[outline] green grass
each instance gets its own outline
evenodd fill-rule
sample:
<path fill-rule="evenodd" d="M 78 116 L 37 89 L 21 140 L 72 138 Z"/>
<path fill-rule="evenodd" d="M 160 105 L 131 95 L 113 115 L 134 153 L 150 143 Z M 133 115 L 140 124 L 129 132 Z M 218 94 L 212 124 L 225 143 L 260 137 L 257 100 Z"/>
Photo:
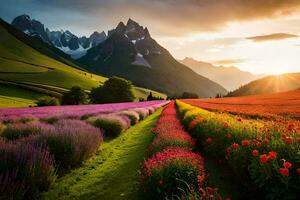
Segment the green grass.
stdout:
<path fill-rule="evenodd" d="M 58 180 L 51 190 L 43 195 L 44 199 L 51 200 L 65 200 L 69 199 L 76 200 L 120 200 L 118 199 L 132 200 L 139 199 L 139 184 L 138 169 L 145 156 L 146 149 L 151 142 L 154 136 L 151 131 L 160 115 L 162 109 L 161 109 L 155 113 L 136 125 L 132 127 L 116 139 L 104 142 L 101 147 L 97 155 L 88 161 L 81 167 L 75 170 Z"/>
<path fill-rule="evenodd" d="M 31 105 L 35 105 L 35 101 L 40 97 L 43 96 L 42 94 L 26 90 L 17 87 L 5 85 L 0 84 L 0 108 L 7 107 L 27 107 Z"/>
<path fill-rule="evenodd" d="M 0 80 L 13 81 L 20 84 L 25 83 L 48 86 L 49 87 L 55 87 L 65 89 L 69 89 L 73 86 L 77 85 L 87 90 L 98 86 L 107 80 L 107 78 L 102 76 L 96 75 L 82 70 L 77 66 L 70 66 L 41 53 L 10 34 L 7 28 L 0 23 Z M 9 107 L 16 105 L 15 107 L 22 107 L 32 104 L 24 103 L 18 99 L 12 103 L 9 103 L 6 97 L 1 97 L 2 107 L 6 106 Z M 135 88 L 134 93 L 137 97 L 146 99 L 150 92 L 151 91 L 143 88 Z M 155 95 L 165 97 L 164 94 L 153 92 Z M 0 95 L 6 96 L 6 94 L 0 93 Z M 30 98 L 26 100 L 24 101 L 30 102 Z"/>

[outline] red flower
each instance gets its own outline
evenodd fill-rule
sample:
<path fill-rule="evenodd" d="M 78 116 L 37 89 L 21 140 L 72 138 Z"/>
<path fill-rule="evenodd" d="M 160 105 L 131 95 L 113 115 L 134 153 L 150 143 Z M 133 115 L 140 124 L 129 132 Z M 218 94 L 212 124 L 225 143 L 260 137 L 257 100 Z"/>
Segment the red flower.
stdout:
<path fill-rule="evenodd" d="M 300 173 L 300 168 L 297 168 L 296 171 L 299 175 Z"/>
<path fill-rule="evenodd" d="M 290 145 L 292 142 L 292 138 L 290 137 L 286 137 L 284 140 L 284 142 L 288 145 Z"/>
<path fill-rule="evenodd" d="M 269 143 L 269 139 L 265 138 L 263 141 L 264 144 L 268 144 Z"/>
<path fill-rule="evenodd" d="M 198 124 L 198 121 L 196 119 L 192 120 L 189 124 L 188 129 L 191 130 Z"/>
<path fill-rule="evenodd" d="M 241 122 L 243 120 L 240 118 L 238 118 L 237 121 Z"/>
<path fill-rule="evenodd" d="M 250 141 L 248 140 L 243 140 L 242 142 L 242 146 L 245 147 L 249 146 L 250 145 Z"/>
<path fill-rule="evenodd" d="M 229 126 L 229 125 L 226 121 L 223 125 L 223 126 L 226 130 Z"/>
<path fill-rule="evenodd" d="M 232 134 L 229 133 L 225 136 L 229 139 L 231 139 L 232 138 Z"/>
<path fill-rule="evenodd" d="M 233 143 L 232 146 L 232 148 L 236 149 L 239 148 L 239 144 L 235 143 Z"/>
<path fill-rule="evenodd" d="M 267 163 L 269 159 L 269 156 L 265 154 L 264 154 L 260 156 L 260 162 L 263 164 Z"/>
<path fill-rule="evenodd" d="M 207 145 L 208 144 L 211 144 L 212 142 L 212 138 L 210 137 L 209 136 L 206 140 Z"/>
<path fill-rule="evenodd" d="M 259 135 L 257 135 L 256 138 L 258 140 L 262 140 L 262 137 Z"/>
<path fill-rule="evenodd" d="M 285 177 L 289 176 L 289 169 L 287 168 L 280 168 L 279 171 L 280 172 L 282 176 L 287 176 Z"/>
<path fill-rule="evenodd" d="M 257 142 L 256 146 L 259 147 L 263 146 L 262 145 L 261 142 Z"/>
<path fill-rule="evenodd" d="M 253 150 L 252 153 L 253 156 L 258 156 L 259 155 L 259 151 L 257 150 Z"/>
<path fill-rule="evenodd" d="M 298 143 L 300 143 L 300 137 L 298 137 L 297 140 Z"/>
<path fill-rule="evenodd" d="M 277 157 L 277 153 L 273 151 L 270 151 L 268 155 L 269 155 L 270 160 L 275 160 Z"/>
<path fill-rule="evenodd" d="M 291 163 L 286 161 L 286 162 L 283 163 L 283 166 L 288 169 L 292 167 L 292 164 Z"/>
<path fill-rule="evenodd" d="M 226 150 L 227 153 L 231 153 L 232 150 L 231 147 L 228 147 Z"/>

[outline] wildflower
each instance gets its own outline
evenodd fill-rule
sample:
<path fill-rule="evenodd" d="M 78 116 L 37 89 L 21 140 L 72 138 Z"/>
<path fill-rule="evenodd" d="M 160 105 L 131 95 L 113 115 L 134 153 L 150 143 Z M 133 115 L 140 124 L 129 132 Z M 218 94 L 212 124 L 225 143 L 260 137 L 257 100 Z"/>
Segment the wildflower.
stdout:
<path fill-rule="evenodd" d="M 232 134 L 229 133 L 225 136 L 229 139 L 231 139 L 232 138 Z"/>
<path fill-rule="evenodd" d="M 292 167 L 292 164 L 291 163 L 286 161 L 286 162 L 283 163 L 283 166 L 288 169 Z"/>
<path fill-rule="evenodd" d="M 269 155 L 270 160 L 275 160 L 277 157 L 277 153 L 273 151 L 270 151 L 268 155 Z"/>
<path fill-rule="evenodd" d="M 257 156 L 259 155 L 259 151 L 255 149 L 255 150 L 252 151 L 252 155 L 256 157 Z"/>
<path fill-rule="evenodd" d="M 198 124 L 198 121 L 196 119 L 192 120 L 189 124 L 188 129 L 191 130 Z"/>
<path fill-rule="evenodd" d="M 262 164 L 266 164 L 268 162 L 269 158 L 269 156 L 265 154 L 264 154 L 260 156 L 260 161 Z"/>
<path fill-rule="evenodd" d="M 198 175 L 197 178 L 198 183 L 199 187 L 199 188 L 203 186 L 205 180 L 205 176 L 203 175 Z"/>
<path fill-rule="evenodd" d="M 280 172 L 282 176 L 284 176 L 288 177 L 289 175 L 289 169 L 287 168 L 280 168 L 279 171 Z"/>
<path fill-rule="evenodd" d="M 206 140 L 207 145 L 208 144 L 211 144 L 212 142 L 212 138 L 210 137 L 209 136 Z"/>
<path fill-rule="evenodd" d="M 265 138 L 263 141 L 264 144 L 268 144 L 269 143 L 269 139 Z"/>
<path fill-rule="evenodd" d="M 239 144 L 235 143 L 233 143 L 232 146 L 232 148 L 236 149 L 239 148 Z"/>
<path fill-rule="evenodd" d="M 261 142 L 257 142 L 256 146 L 259 147 L 263 146 L 262 145 Z"/>
<path fill-rule="evenodd" d="M 292 138 L 290 137 L 286 137 L 284 140 L 285 144 L 290 145 L 292 142 Z"/>
<path fill-rule="evenodd" d="M 223 125 L 223 126 L 226 130 L 229 126 L 229 125 L 226 121 Z"/>
<path fill-rule="evenodd" d="M 250 145 L 250 141 L 248 140 L 243 140 L 242 142 L 242 146 L 245 147 L 249 146 Z"/>
<path fill-rule="evenodd" d="M 262 140 L 262 136 L 258 135 L 256 137 L 257 140 Z"/>
<path fill-rule="evenodd" d="M 226 150 L 227 153 L 231 153 L 232 150 L 231 147 L 228 147 Z"/>

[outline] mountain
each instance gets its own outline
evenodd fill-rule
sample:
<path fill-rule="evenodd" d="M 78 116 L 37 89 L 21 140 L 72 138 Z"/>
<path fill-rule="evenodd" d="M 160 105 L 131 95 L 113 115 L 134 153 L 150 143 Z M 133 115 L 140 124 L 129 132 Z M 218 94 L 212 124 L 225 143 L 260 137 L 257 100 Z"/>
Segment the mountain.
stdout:
<path fill-rule="evenodd" d="M 27 35 L 7 23 L 0 18 L 0 102 L 0 106 L 24 106 L 33 105 L 36 98 L 44 95 L 59 96 L 75 85 L 79 85 L 86 90 L 96 87 L 107 79 L 106 77 L 95 75 L 84 70 L 79 66 L 56 53 L 55 50 L 63 55 L 66 55 L 59 50 L 38 39 Z M 134 87 L 134 92 L 137 97 L 145 98 L 150 94 L 150 90 L 144 88 Z M 166 97 L 163 94 L 151 91 L 156 96 Z M 53 47 L 51 49 L 47 47 Z"/>
<path fill-rule="evenodd" d="M 151 36 L 148 29 L 141 26 L 136 22 L 131 19 L 129 19 L 126 25 L 121 21 L 116 28 L 108 32 L 108 38 L 97 46 L 88 50 L 86 54 L 77 61 L 86 66 L 86 69 L 107 76 L 117 75 L 131 80 L 134 84 L 166 93 L 170 95 L 181 94 L 184 92 L 191 92 L 196 93 L 201 97 L 211 97 L 219 93 L 223 94 L 227 92 L 225 88 L 218 84 L 196 73 L 184 65 L 180 63 L 164 48 L 157 43 Z"/>
<path fill-rule="evenodd" d="M 228 94 L 228 96 L 245 96 L 249 95 L 266 94 L 278 92 L 284 92 L 298 89 L 300 86 L 300 73 L 291 73 L 287 74 L 270 76 L 254 81 L 251 82 Z"/>
<path fill-rule="evenodd" d="M 233 67 L 215 66 L 215 65 L 205 62 L 198 61 L 192 58 L 186 58 L 182 60 L 179 61 L 183 64 L 189 67 L 194 71 L 199 74 L 208 78 L 218 83 L 226 88 L 227 90 L 232 91 L 245 84 L 262 77 L 261 75 L 256 75 L 237 69 L 239 68 Z"/>
<path fill-rule="evenodd" d="M 79 58 L 85 54 L 87 50 L 92 47 L 96 46 L 105 40 L 107 36 L 105 32 L 100 32 L 102 33 L 96 32 L 92 33 L 89 37 L 84 37 L 86 36 L 79 37 L 67 30 L 66 31 L 60 30 L 62 31 L 51 31 L 47 28 L 40 22 L 34 19 L 32 19 L 27 15 L 21 15 L 15 18 L 14 18 L 11 24 L 16 28 L 20 30 L 28 35 L 32 37 L 38 38 L 42 40 L 48 44 L 57 48 L 61 50 L 75 59 Z"/>

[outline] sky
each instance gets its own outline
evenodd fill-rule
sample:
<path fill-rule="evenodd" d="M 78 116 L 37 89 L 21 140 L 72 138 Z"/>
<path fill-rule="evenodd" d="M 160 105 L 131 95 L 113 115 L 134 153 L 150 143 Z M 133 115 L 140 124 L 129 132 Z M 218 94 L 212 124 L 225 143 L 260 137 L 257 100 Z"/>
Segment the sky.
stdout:
<path fill-rule="evenodd" d="M 9 22 L 15 17 L 22 14 L 27 14 L 45 24 L 45 26 L 53 30 L 67 29 L 80 36 L 89 35 L 96 30 L 100 32 L 112 29 L 121 21 L 126 21 L 131 18 L 148 28 L 153 38 L 170 51 L 175 58 L 180 59 L 188 57 L 218 65 L 231 66 L 233 65 L 243 70 L 258 74 L 277 74 L 289 72 L 300 72 L 300 0 L 253 0 L 249 1 L 243 0 L 58 0 L 12 0 L 6 1 L 0 0 L 0 17 Z"/>

